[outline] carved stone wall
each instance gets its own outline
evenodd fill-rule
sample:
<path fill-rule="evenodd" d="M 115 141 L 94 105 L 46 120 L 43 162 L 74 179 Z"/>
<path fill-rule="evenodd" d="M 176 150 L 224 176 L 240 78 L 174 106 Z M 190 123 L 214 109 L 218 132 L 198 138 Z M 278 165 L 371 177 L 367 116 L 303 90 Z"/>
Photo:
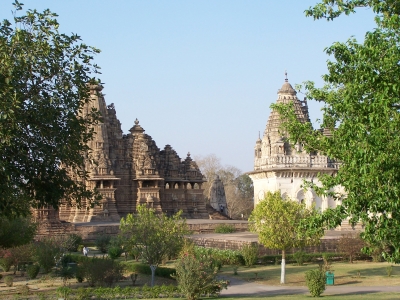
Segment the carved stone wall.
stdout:
<path fill-rule="evenodd" d="M 121 124 L 116 115 L 116 110 L 114 104 L 106 105 L 101 85 L 90 86 L 91 94 L 91 101 L 84 108 L 82 114 L 87 113 L 91 108 L 95 108 L 101 113 L 102 122 L 94 126 L 95 137 L 89 144 L 91 151 L 87 153 L 86 170 L 89 174 L 89 178 L 85 183 L 89 189 L 97 189 L 104 198 L 95 205 L 90 207 L 88 203 L 82 203 L 82 207 L 70 206 L 66 204 L 61 205 L 59 213 L 60 220 L 77 223 L 83 222 L 116 221 L 130 213 L 135 213 L 137 205 L 144 204 L 161 212 L 172 214 L 182 209 L 185 218 L 208 218 L 205 200 L 203 196 L 202 183 L 205 181 L 197 165 L 191 158 L 188 152 L 186 159 L 181 159 L 169 144 L 161 151 L 151 137 L 147 135 L 137 119 L 127 135 L 122 133 Z"/>
<path fill-rule="evenodd" d="M 212 183 L 210 187 L 209 193 L 210 205 L 216 210 L 226 215 L 228 215 L 226 196 L 224 186 L 218 175 L 216 175 L 216 177 Z"/>

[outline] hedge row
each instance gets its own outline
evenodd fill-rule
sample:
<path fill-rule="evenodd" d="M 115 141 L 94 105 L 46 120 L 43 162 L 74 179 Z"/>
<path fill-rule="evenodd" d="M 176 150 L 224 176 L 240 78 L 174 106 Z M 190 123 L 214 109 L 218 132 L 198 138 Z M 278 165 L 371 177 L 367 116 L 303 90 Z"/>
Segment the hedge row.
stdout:
<path fill-rule="evenodd" d="M 346 260 L 346 255 L 341 253 L 304 253 L 302 259 L 303 257 L 303 262 L 318 262 L 323 261 L 324 258 L 330 261 L 341 261 Z M 262 264 L 276 264 L 281 262 L 282 260 L 282 255 L 265 255 L 260 258 L 261 265 Z M 297 263 L 298 259 L 295 254 L 287 254 L 286 257 L 286 263 Z"/>
<path fill-rule="evenodd" d="M 147 275 L 151 275 L 151 270 L 149 265 L 147 264 L 142 264 L 134 263 L 136 264 L 127 263 L 123 263 L 127 271 L 134 273 L 142 274 Z M 171 278 L 172 279 L 171 275 L 176 273 L 176 271 L 174 268 L 162 267 L 157 267 L 155 271 L 155 275 L 161 277 L 167 278 Z"/>
<path fill-rule="evenodd" d="M 155 298 L 184 298 L 184 295 L 181 294 L 177 286 L 170 285 L 166 286 L 166 285 L 150 287 L 146 286 L 140 287 L 130 287 L 122 288 L 118 286 L 114 288 L 106 288 L 102 287 L 94 288 L 83 288 L 73 289 L 69 287 L 58 287 L 57 292 L 58 296 L 64 298 L 70 298 L 72 297 L 78 299 L 133 299 L 148 298 L 146 299 Z"/>

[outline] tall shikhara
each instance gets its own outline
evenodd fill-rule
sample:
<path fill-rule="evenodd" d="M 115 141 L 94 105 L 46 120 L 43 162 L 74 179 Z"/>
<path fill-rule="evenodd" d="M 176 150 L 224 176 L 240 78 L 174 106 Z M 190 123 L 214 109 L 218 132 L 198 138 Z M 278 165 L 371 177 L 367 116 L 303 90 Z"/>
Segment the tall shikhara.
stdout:
<path fill-rule="evenodd" d="M 202 186 L 204 179 L 197 165 L 191 158 L 189 152 L 184 160 L 180 158 L 170 145 L 166 145 L 164 150 L 160 150 L 152 139 L 139 124 L 137 118 L 128 134 L 124 135 L 121 129 L 121 122 L 117 119 L 114 104 L 107 106 L 100 85 L 92 85 L 90 88 L 91 100 L 85 107 L 83 114 L 95 107 L 101 114 L 102 118 L 101 123 L 94 125 L 95 137 L 89 144 L 91 150 L 87 155 L 85 167 L 90 177 L 85 183 L 88 188 L 96 189 L 102 194 L 102 199 L 95 207 L 90 207 L 88 203 L 82 203 L 81 207 L 61 205 L 59 212 L 60 220 L 75 222 L 117 221 L 128 213 L 135 213 L 137 205 L 144 204 L 161 212 L 172 214 L 182 210 L 185 218 L 208 218 Z"/>
<path fill-rule="evenodd" d="M 263 199 L 268 191 L 274 192 L 279 190 L 283 198 L 289 198 L 296 201 L 303 202 L 310 207 L 314 205 L 318 209 L 324 210 L 330 207 L 334 207 L 336 204 L 332 197 L 319 196 L 313 189 L 303 190 L 303 180 L 312 181 L 318 183 L 317 174 L 328 174 L 332 175 L 336 173 L 339 166 L 339 163 L 320 153 L 314 152 L 306 152 L 300 140 L 294 145 L 289 143 L 286 132 L 282 131 L 282 120 L 279 114 L 276 110 L 271 110 L 263 136 L 259 137 L 254 148 L 254 170 L 248 173 L 253 181 L 254 187 L 254 202 L 256 206 Z M 301 123 L 310 122 L 307 103 L 306 99 L 299 100 L 296 92 L 286 78 L 282 86 L 278 91 L 278 96 L 276 103 L 292 104 L 297 118 Z M 326 130 L 321 129 L 324 135 L 329 135 L 331 133 Z M 342 190 L 338 186 L 337 191 Z"/>

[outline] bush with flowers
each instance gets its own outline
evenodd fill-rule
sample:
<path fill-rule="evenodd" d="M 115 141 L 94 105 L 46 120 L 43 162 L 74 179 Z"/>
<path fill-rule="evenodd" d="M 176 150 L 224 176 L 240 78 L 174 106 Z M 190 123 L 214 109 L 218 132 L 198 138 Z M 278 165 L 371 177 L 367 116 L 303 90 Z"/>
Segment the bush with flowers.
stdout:
<path fill-rule="evenodd" d="M 195 255 L 194 251 L 190 251 L 181 255 L 176 264 L 176 273 L 175 277 L 177 281 L 180 291 L 187 299 L 192 300 L 197 299 L 203 295 L 209 295 L 218 296 L 220 292 L 223 288 L 227 288 L 229 282 L 222 280 L 218 280 L 217 277 L 218 268 L 215 260 L 212 256 L 202 255 Z"/>

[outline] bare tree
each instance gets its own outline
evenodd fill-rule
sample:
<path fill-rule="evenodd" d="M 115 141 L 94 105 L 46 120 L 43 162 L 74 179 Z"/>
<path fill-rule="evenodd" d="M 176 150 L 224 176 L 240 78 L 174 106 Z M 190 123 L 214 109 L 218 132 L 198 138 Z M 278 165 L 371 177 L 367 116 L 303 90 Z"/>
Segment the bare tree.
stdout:
<path fill-rule="evenodd" d="M 207 181 L 203 184 L 204 190 L 204 195 L 205 199 L 209 200 L 209 190 L 217 174 L 224 185 L 229 217 L 234 218 L 239 218 L 249 216 L 253 208 L 253 185 L 251 179 L 238 168 L 230 165 L 224 166 L 221 163 L 221 159 L 214 154 L 210 154 L 205 156 L 198 156 L 194 158 Z"/>

